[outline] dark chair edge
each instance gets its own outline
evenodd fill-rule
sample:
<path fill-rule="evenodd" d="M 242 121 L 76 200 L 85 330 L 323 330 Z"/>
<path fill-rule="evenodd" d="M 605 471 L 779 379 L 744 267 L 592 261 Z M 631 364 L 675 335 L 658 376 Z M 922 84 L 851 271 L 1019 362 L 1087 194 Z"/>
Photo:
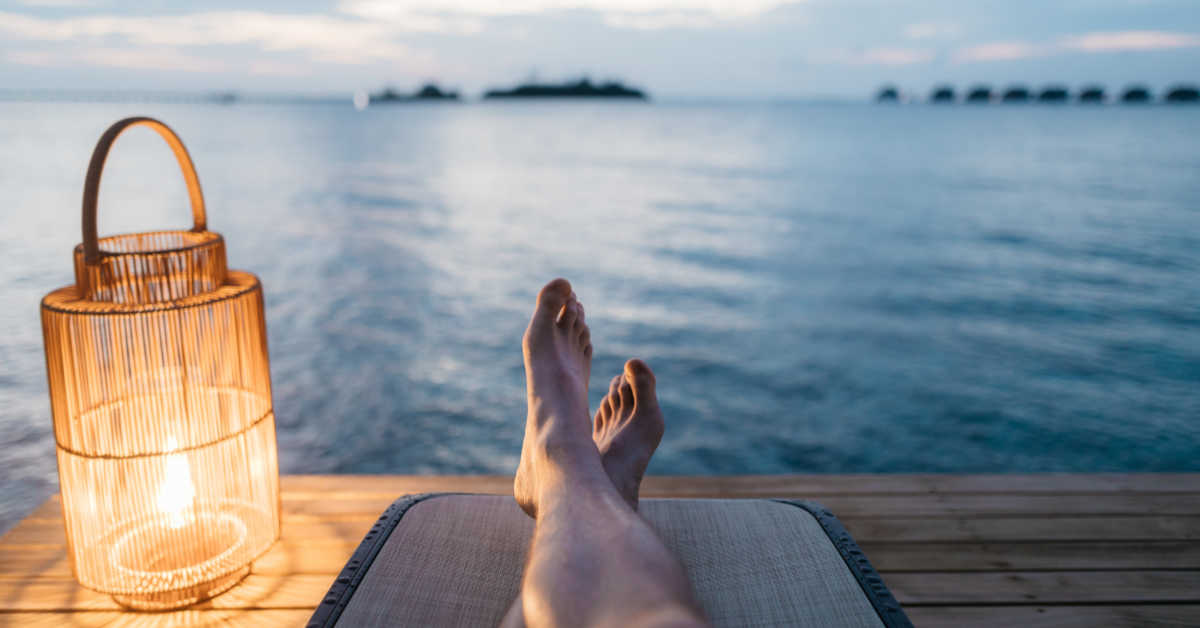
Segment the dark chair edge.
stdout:
<path fill-rule="evenodd" d="M 808 512 L 817 521 L 835 547 L 861 587 L 865 595 L 877 613 L 884 626 L 888 628 L 912 628 L 913 625 L 878 573 L 870 563 L 865 554 L 842 524 L 832 512 L 819 503 L 805 500 L 775 499 L 773 501 L 798 507 Z"/>
<path fill-rule="evenodd" d="M 446 495 L 450 493 L 428 493 L 403 496 L 394 501 L 375 522 L 338 575 L 314 612 L 307 624 L 307 628 L 318 628 L 334 626 L 381 549 L 406 512 L 414 505 L 429 498 Z"/>

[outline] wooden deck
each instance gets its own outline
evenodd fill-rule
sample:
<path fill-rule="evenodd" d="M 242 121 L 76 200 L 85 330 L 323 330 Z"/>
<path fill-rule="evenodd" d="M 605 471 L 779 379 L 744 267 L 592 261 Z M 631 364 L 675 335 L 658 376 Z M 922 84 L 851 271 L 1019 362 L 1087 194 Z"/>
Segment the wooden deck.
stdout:
<path fill-rule="evenodd" d="M 796 497 L 819 500 L 840 516 L 917 626 L 1101 626 L 1200 625 L 1200 474 L 902 475 L 651 477 L 642 489 L 645 497 Z M 124 613 L 109 597 L 83 589 L 74 582 L 65 552 L 60 500 L 54 496 L 0 539 L 0 625 L 39 626 L 302 626 L 335 575 L 380 512 L 400 494 L 439 491 L 509 493 L 509 477 L 381 476 L 287 476 L 282 479 L 283 538 L 253 568 L 252 573 L 234 589 L 192 610 L 155 614 Z"/>

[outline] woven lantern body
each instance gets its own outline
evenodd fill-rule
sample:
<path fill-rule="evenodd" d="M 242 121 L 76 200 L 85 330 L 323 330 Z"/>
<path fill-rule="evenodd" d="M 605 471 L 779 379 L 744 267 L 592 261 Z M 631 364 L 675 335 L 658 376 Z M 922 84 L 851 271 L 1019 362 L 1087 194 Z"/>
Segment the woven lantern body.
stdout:
<path fill-rule="evenodd" d="M 208 230 L 199 183 L 184 145 L 168 127 L 150 118 L 130 118 L 114 124 L 97 144 L 86 179 L 83 208 L 83 243 L 74 249 L 76 284 L 53 291 L 43 299 L 41 311 L 66 534 L 75 574 L 83 586 L 110 594 L 127 607 L 150 609 L 175 608 L 210 597 L 236 584 L 280 535 L 277 454 L 262 292 L 258 279 L 250 273 L 227 269 L 224 239 Z M 174 150 L 188 185 L 194 220 L 194 229 L 96 237 L 96 205 L 100 176 L 110 145 L 123 130 L 139 124 L 156 130 Z"/>

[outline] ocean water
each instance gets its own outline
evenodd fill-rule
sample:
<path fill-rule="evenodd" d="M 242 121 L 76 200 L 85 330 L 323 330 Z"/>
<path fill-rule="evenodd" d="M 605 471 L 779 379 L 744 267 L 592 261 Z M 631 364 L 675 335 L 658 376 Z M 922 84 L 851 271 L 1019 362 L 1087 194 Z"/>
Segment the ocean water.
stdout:
<path fill-rule="evenodd" d="M 587 310 L 595 344 L 593 407 L 626 357 L 642 357 L 656 370 L 668 428 L 650 473 L 1144 471 L 1200 470 L 1200 107 L 980 107 L 534 103 L 391 106 L 357 112 L 347 105 L 6 103 L 0 110 L 0 531 L 55 491 L 57 480 L 37 306 L 46 291 L 72 282 L 71 249 L 78 241 L 82 179 L 94 141 L 112 120 L 137 113 L 160 117 L 182 134 L 197 164 L 209 207 L 209 225 L 227 238 L 231 267 L 253 270 L 264 281 L 282 471 L 314 473 L 511 473 L 518 458 L 525 409 L 520 339 L 538 286 L 556 275 L 571 278 Z M 100 200 L 101 234 L 187 225 L 185 190 L 167 150 L 151 132 L 137 129 L 121 138 L 107 168 Z"/>

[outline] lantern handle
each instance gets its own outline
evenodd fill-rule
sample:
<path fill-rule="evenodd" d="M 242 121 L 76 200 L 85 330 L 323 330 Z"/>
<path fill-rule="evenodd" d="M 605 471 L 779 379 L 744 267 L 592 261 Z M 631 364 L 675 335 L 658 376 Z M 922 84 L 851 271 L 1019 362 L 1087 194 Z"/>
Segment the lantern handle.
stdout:
<path fill-rule="evenodd" d="M 91 158 L 85 181 L 82 208 L 82 231 L 84 258 L 86 264 L 95 264 L 100 260 L 100 254 L 97 229 L 97 206 L 100 180 L 105 161 L 113 143 L 122 132 L 133 126 L 146 126 L 157 132 L 171 148 L 178 162 L 186 183 L 193 215 L 193 232 L 206 231 L 206 212 L 199 180 L 192 161 L 181 139 L 165 124 L 150 117 L 131 117 L 120 120 L 108 128 L 98 141 Z"/>

